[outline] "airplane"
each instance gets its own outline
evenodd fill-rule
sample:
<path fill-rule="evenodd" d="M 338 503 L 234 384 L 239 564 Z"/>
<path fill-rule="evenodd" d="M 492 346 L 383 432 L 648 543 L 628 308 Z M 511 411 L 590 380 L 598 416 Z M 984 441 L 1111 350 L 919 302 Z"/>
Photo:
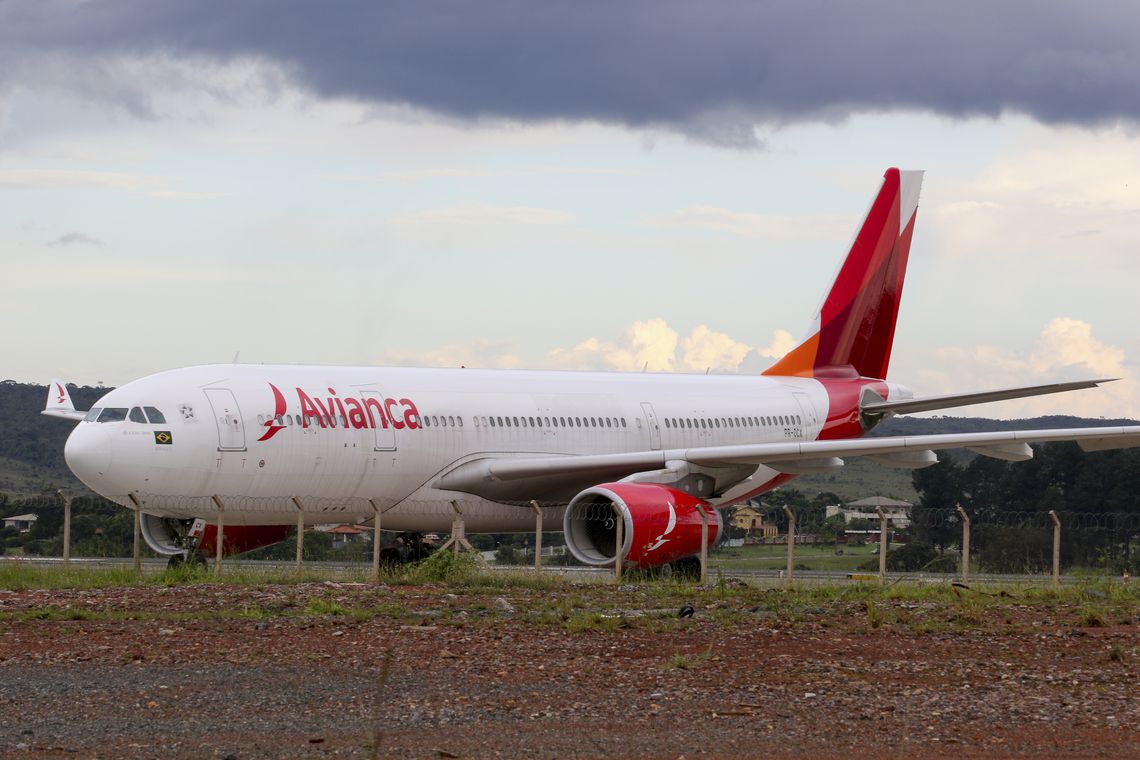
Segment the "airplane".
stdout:
<path fill-rule="evenodd" d="M 891 467 L 918 468 L 936 463 L 938 450 L 964 447 L 984 456 L 1020 462 L 1034 456 L 1029 443 L 1076 440 L 1085 451 L 1140 446 L 1140 426 L 865 438 L 876 425 L 895 415 L 1096 387 L 1101 379 L 921 398 L 887 377 L 923 173 L 890 168 L 885 177 L 801 343 L 758 376 L 331 366 L 222 364 L 175 369 L 144 377 L 110 391 L 87 412 L 75 410 L 64 382 L 52 380 L 44 414 L 78 422 L 65 445 L 65 460 L 77 477 L 96 493 L 141 513 L 143 538 L 155 552 L 179 562 L 217 549 L 214 519 L 224 512 L 223 550 L 230 555 L 280 541 L 299 523 L 364 522 L 382 514 L 385 529 L 410 532 L 449 531 L 458 512 L 471 532 L 520 532 L 532 529 L 535 509 L 561 524 L 569 551 L 585 566 L 607 567 L 621 558 L 626 567 L 661 568 L 691 563 L 702 547 L 702 521 L 711 543 L 724 531 L 720 510 L 764 494 L 803 474 L 839 470 L 847 457 L 862 456 Z"/>

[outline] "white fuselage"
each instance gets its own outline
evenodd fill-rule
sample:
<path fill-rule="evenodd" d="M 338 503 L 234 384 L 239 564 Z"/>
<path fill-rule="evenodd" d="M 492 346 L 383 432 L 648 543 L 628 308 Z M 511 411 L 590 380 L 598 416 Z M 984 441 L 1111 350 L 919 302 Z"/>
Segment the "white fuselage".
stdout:
<path fill-rule="evenodd" d="M 458 507 L 471 531 L 521 531 L 533 526 L 533 512 L 525 503 L 502 504 L 463 492 L 442 490 L 432 484 L 443 474 L 472 459 L 595 454 L 816 439 L 829 415 L 829 396 L 819 381 L 805 378 L 307 366 L 234 365 L 195 366 L 152 375 L 110 391 L 69 437 L 65 454 L 72 471 L 89 487 L 113 501 L 164 517 L 204 517 L 224 508 L 226 524 L 292 523 L 300 509 L 307 524 L 367 520 L 380 509 L 385 528 L 396 530 L 447 530 Z M 764 490 L 779 474 L 763 466 L 712 499 L 722 505 Z M 560 519 L 564 504 L 547 503 L 550 518 Z"/>

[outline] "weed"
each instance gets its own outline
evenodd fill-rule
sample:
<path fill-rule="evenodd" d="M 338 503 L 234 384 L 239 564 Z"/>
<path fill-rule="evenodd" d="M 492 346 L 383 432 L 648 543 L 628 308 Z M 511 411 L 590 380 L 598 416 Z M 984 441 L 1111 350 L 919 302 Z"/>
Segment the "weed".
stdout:
<path fill-rule="evenodd" d="M 877 629 L 883 624 L 883 612 L 873 599 L 868 599 L 864 604 L 866 612 L 868 625 L 873 629 Z"/>
<path fill-rule="evenodd" d="M 1086 606 L 1081 610 L 1080 617 L 1080 621 L 1084 627 L 1103 627 L 1105 624 L 1104 616 L 1101 609 L 1090 606 Z"/>
<path fill-rule="evenodd" d="M 1118 644 L 1114 644 L 1109 651 L 1108 658 L 1110 662 L 1124 662 L 1126 658 L 1124 650 L 1122 646 Z"/>
<path fill-rule="evenodd" d="M 334 600 L 322 597 L 313 597 L 308 602 L 305 609 L 306 613 L 312 615 L 349 615 L 348 611 Z"/>

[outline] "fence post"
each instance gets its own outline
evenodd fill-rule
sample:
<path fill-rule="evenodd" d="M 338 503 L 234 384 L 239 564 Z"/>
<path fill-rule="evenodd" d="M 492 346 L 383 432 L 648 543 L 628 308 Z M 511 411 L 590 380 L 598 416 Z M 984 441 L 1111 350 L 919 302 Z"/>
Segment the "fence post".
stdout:
<path fill-rule="evenodd" d="M 962 542 L 961 546 L 962 556 L 962 566 L 961 575 L 963 583 L 968 582 L 969 577 L 970 545 L 970 518 L 962 507 L 959 504 L 956 508 L 962 520 Z"/>
<path fill-rule="evenodd" d="M 141 534 L 141 505 L 135 493 L 132 492 L 127 495 L 133 505 L 134 516 L 132 558 L 133 556 L 133 568 L 136 573 L 141 573 L 141 554 L 140 550 Z"/>
<path fill-rule="evenodd" d="M 612 506 L 616 516 L 615 535 L 615 580 L 620 583 L 622 574 L 624 539 L 624 519 L 619 508 L 616 504 Z"/>
<path fill-rule="evenodd" d="M 220 577 L 222 570 L 222 566 L 224 539 L 224 506 L 222 501 L 219 496 L 215 494 L 211 497 L 218 509 L 217 522 L 216 550 L 215 563 L 215 576 Z"/>
<path fill-rule="evenodd" d="M 541 573 L 542 526 L 543 520 L 541 509 L 537 501 L 533 500 L 530 503 L 535 514 L 535 573 Z"/>
<path fill-rule="evenodd" d="M 63 542 L 63 556 L 64 568 L 69 567 L 70 559 L 71 519 L 71 498 L 65 494 L 60 488 L 57 492 L 63 501 L 64 511 Z"/>
<path fill-rule="evenodd" d="M 876 511 L 880 520 L 879 563 L 879 581 L 880 585 L 885 584 L 887 553 L 887 541 L 888 531 L 887 529 L 888 519 L 881 507 L 877 506 Z"/>
<path fill-rule="evenodd" d="M 1054 586 L 1059 586 L 1060 582 L 1060 551 L 1061 529 L 1061 523 L 1054 510 L 1048 512 L 1054 526 L 1053 537 L 1053 582 Z"/>
<path fill-rule="evenodd" d="M 303 548 L 304 514 L 303 505 L 299 497 L 292 497 L 292 501 L 297 509 L 296 541 L 295 560 L 295 571 L 298 576 L 302 575 L 303 559 Z"/>
<path fill-rule="evenodd" d="M 700 564 L 700 584 L 705 585 L 708 581 L 708 544 L 709 534 L 708 517 L 703 504 L 698 507 L 701 519 L 701 541 Z"/>
<path fill-rule="evenodd" d="M 783 510 L 788 520 L 787 551 L 786 588 L 791 589 L 793 586 L 794 552 L 796 527 L 796 520 L 794 512 L 785 504 Z"/>
<path fill-rule="evenodd" d="M 379 582 L 379 563 L 381 547 L 381 511 L 374 499 L 369 499 L 369 503 L 374 511 L 374 521 L 372 563 L 372 578 L 373 582 Z"/>

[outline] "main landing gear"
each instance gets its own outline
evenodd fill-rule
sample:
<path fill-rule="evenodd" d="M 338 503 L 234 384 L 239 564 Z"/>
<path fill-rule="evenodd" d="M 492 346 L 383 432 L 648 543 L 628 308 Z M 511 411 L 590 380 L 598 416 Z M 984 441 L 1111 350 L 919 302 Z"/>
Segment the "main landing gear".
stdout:
<path fill-rule="evenodd" d="M 173 555 L 168 559 L 168 568 L 172 569 L 180 567 L 184 565 L 189 565 L 196 569 L 206 567 L 207 561 L 204 555 L 197 551 L 189 551 L 185 553 Z"/>
<path fill-rule="evenodd" d="M 381 549 L 380 554 L 380 563 L 392 567 L 412 563 L 426 558 L 434 552 L 434 546 L 427 541 L 422 533 L 414 532 L 404 532 L 397 535 L 395 542 Z"/>

